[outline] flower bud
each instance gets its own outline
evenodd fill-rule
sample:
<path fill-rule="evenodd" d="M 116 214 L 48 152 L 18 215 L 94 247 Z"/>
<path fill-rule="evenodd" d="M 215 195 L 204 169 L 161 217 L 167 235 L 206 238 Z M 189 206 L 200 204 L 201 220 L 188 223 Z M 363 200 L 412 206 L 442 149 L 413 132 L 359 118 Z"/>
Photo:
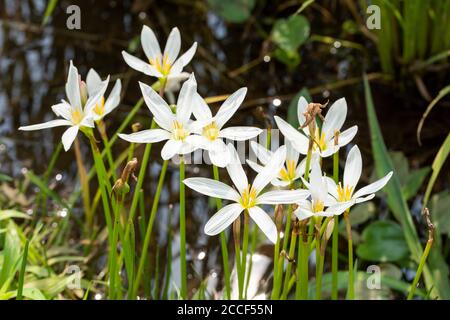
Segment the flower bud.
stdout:
<path fill-rule="evenodd" d="M 85 82 L 81 80 L 81 78 L 80 77 L 79 82 L 80 94 L 82 106 L 84 106 L 86 104 L 88 97 L 88 95 L 87 86 Z"/>

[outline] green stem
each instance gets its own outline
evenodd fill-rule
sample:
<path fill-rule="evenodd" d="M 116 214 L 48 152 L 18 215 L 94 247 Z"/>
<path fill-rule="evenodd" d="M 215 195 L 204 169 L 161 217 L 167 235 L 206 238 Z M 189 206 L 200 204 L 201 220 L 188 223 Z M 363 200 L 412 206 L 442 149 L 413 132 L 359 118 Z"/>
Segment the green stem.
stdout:
<path fill-rule="evenodd" d="M 245 284 L 244 291 L 244 295 L 246 299 L 247 297 L 247 293 L 251 275 L 253 264 L 253 256 L 256 249 L 257 242 L 258 228 L 254 223 L 251 239 L 251 246 L 250 253 L 249 266 L 247 271 Z"/>
<path fill-rule="evenodd" d="M 162 187 L 163 189 L 164 180 L 168 165 L 168 160 L 165 160 L 162 167 L 159 178 L 156 192 L 153 201 L 150 217 L 145 234 L 141 255 L 139 262 L 138 269 L 133 287 L 132 293 L 132 297 L 136 297 L 137 292 L 139 288 L 140 283 L 146 261 L 152 230 L 158 208 Z"/>
<path fill-rule="evenodd" d="M 286 268 L 286 274 L 285 274 L 283 291 L 280 299 L 284 300 L 286 299 L 289 292 L 289 285 L 291 273 L 292 266 L 293 262 L 289 261 Z M 296 247 L 297 237 L 297 232 L 294 227 L 291 238 L 290 246 L 288 256 L 289 254 L 289 259 L 293 259 L 294 257 Z"/>
<path fill-rule="evenodd" d="M 22 257 L 20 272 L 19 276 L 16 300 L 22 300 L 23 288 L 24 284 L 24 280 L 26 269 L 29 245 L 29 240 L 27 239 L 25 243 L 24 249 Z"/>
<path fill-rule="evenodd" d="M 407 300 L 412 300 L 420 278 L 428 256 L 433 243 L 433 239 L 429 239 L 426 246 L 423 254 L 420 260 L 418 268 L 416 272 L 416 274 L 407 297 Z"/>
<path fill-rule="evenodd" d="M 117 181 L 117 176 L 114 167 L 114 162 L 113 157 L 111 152 L 111 148 L 109 144 L 109 140 L 106 131 L 106 127 L 105 123 L 101 120 L 100 120 L 97 127 L 103 142 L 106 152 L 107 159 L 109 167 L 112 169 L 112 173 L 113 181 Z"/>
<path fill-rule="evenodd" d="M 233 234 L 235 249 L 235 256 L 236 270 L 238 282 L 238 289 L 239 299 L 242 300 L 243 282 L 241 268 L 241 260 L 240 239 L 240 215 L 233 223 Z"/>
<path fill-rule="evenodd" d="M 321 298 L 322 284 L 322 277 L 323 269 L 324 257 L 321 253 L 321 249 L 320 232 L 317 231 L 315 232 L 316 236 L 316 245 L 315 243 L 316 251 L 316 300 L 320 300 Z M 321 226 L 320 219 L 317 219 L 316 224 L 318 230 L 320 230 Z"/>
<path fill-rule="evenodd" d="M 280 232 L 278 232 L 277 235 L 277 240 L 274 249 L 274 262 L 273 269 L 274 267 L 273 274 L 273 286 L 271 295 L 271 299 L 273 300 L 277 300 L 279 296 L 280 287 L 279 274 L 278 276 L 279 270 L 278 265 L 279 257 L 280 237 Z"/>
<path fill-rule="evenodd" d="M 335 215 L 334 218 L 334 224 L 332 236 L 332 263 L 331 267 L 332 273 L 332 283 L 331 300 L 337 300 L 338 296 L 338 255 L 339 233 L 339 216 Z M 333 179 L 337 185 L 339 181 L 339 150 L 333 156 Z"/>
<path fill-rule="evenodd" d="M 231 299 L 231 284 L 229 267 L 228 262 L 228 249 L 226 235 L 224 231 L 220 233 L 221 248 L 223 263 L 223 267 L 225 287 L 226 297 L 227 299 Z M 216 181 L 220 181 L 218 166 L 213 165 L 213 172 L 214 178 Z M 217 210 L 220 210 L 222 207 L 222 202 L 220 198 L 216 198 L 216 202 Z"/>
<path fill-rule="evenodd" d="M 247 299 L 246 298 L 244 291 L 245 279 L 247 260 L 247 255 L 249 239 L 249 214 L 248 212 L 244 212 L 244 229 L 243 242 L 242 253 L 241 262 L 242 262 L 241 269 L 241 275 L 243 283 L 242 284 L 241 288 L 242 292 L 241 295 L 243 299 Z"/>
<path fill-rule="evenodd" d="M 353 247 L 352 238 L 351 225 L 349 217 L 349 210 L 347 210 L 344 214 L 344 218 L 346 226 L 346 229 L 348 241 L 348 282 L 347 299 L 352 300 L 354 300 L 354 282 L 353 261 Z"/>
<path fill-rule="evenodd" d="M 275 282 L 276 288 L 275 292 L 274 299 L 278 299 L 281 290 L 283 278 L 284 266 L 284 258 L 280 256 L 279 247 L 277 253 L 276 251 L 277 263 L 277 272 Z M 282 249 L 285 253 L 286 252 L 289 239 L 290 229 L 291 229 L 292 217 L 291 218 L 293 208 L 290 204 L 288 207 L 288 211 L 286 217 L 286 223 L 284 233 Z"/>
<path fill-rule="evenodd" d="M 309 250 L 309 246 L 308 242 L 306 238 L 308 234 L 305 234 L 306 230 L 306 225 L 301 225 L 300 227 L 298 252 L 299 261 L 297 264 L 297 275 L 298 275 L 296 283 L 296 299 L 308 300 L 308 264 Z"/>
<path fill-rule="evenodd" d="M 179 175 L 180 179 L 179 188 L 180 204 L 179 202 L 180 226 L 180 254 L 181 276 L 181 291 L 180 291 L 182 299 L 187 299 L 187 277 L 186 254 L 186 231 L 185 208 L 185 186 L 183 182 L 185 178 L 185 166 L 184 159 L 180 157 L 180 162 L 179 169 L 180 173 Z"/>
<path fill-rule="evenodd" d="M 121 213 L 123 206 L 123 200 L 121 196 L 118 200 L 118 204 L 115 211 L 114 216 L 114 226 L 113 231 L 112 242 L 114 246 L 110 248 L 110 256 L 111 254 L 110 262 L 109 279 L 110 277 L 109 284 L 109 299 L 113 301 L 116 297 L 116 288 L 117 270 L 117 260 L 116 256 L 117 254 L 118 240 L 118 236 L 120 225 L 120 219 Z"/>

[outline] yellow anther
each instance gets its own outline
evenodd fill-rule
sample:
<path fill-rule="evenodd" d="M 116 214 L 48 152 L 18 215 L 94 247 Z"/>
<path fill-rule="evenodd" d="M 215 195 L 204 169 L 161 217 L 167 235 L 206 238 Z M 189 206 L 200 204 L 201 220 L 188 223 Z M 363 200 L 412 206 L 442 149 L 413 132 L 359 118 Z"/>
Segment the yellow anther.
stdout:
<path fill-rule="evenodd" d="M 155 59 L 149 59 L 150 64 L 156 68 L 163 76 L 167 76 L 169 73 L 172 66 L 171 63 L 170 63 L 167 55 L 162 56 L 164 57 L 159 56 L 154 58 Z"/>
<path fill-rule="evenodd" d="M 208 139 L 208 140 L 213 141 L 217 139 L 219 135 L 219 130 L 215 122 L 213 122 L 203 128 L 202 131 L 202 135 Z"/>
<path fill-rule="evenodd" d="M 79 109 L 76 109 L 71 112 L 72 123 L 73 122 L 74 124 L 78 124 L 83 120 L 83 116 L 82 112 L 79 111 Z"/>
<path fill-rule="evenodd" d="M 348 201 L 352 200 L 351 199 L 354 187 L 353 186 L 351 187 L 347 185 L 343 188 L 340 182 L 338 186 L 337 185 L 338 201 L 343 202 Z"/>
<path fill-rule="evenodd" d="M 313 201 L 313 204 L 312 211 L 315 213 L 323 211 L 324 207 L 324 203 L 321 201 Z"/>
<path fill-rule="evenodd" d="M 280 176 L 282 180 L 290 182 L 294 180 L 296 176 L 296 166 L 294 160 L 286 160 L 286 168 L 282 168 L 279 173 Z"/>
<path fill-rule="evenodd" d="M 102 116 L 104 114 L 105 108 L 104 103 L 105 101 L 103 96 L 102 95 L 100 102 L 101 103 L 96 104 L 94 108 L 94 111 L 97 115 Z"/>
<path fill-rule="evenodd" d="M 316 128 L 314 140 L 313 149 L 314 151 L 318 150 L 322 151 L 326 150 L 328 146 L 327 145 L 325 138 L 325 134 L 320 132 L 318 128 Z"/>
<path fill-rule="evenodd" d="M 241 205 L 246 209 L 253 207 L 256 205 L 256 200 L 257 194 L 256 189 L 255 189 L 249 185 L 248 186 L 242 193 L 242 195 L 240 201 Z"/>
<path fill-rule="evenodd" d="M 188 136 L 188 132 L 184 129 L 183 125 L 178 122 L 177 120 L 173 121 L 173 129 L 172 133 L 173 137 L 175 140 L 184 141 L 184 139 Z"/>

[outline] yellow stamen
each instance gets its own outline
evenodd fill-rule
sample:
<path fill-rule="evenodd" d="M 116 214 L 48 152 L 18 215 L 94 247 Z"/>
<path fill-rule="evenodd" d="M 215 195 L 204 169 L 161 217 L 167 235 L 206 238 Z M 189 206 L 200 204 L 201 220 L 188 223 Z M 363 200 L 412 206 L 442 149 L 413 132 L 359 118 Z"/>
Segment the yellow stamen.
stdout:
<path fill-rule="evenodd" d="M 353 186 L 351 187 L 347 185 L 346 185 L 344 189 L 341 185 L 341 183 L 339 183 L 338 187 L 337 185 L 338 201 L 341 202 L 350 201 L 351 199 L 354 187 Z"/>
<path fill-rule="evenodd" d="M 219 135 L 219 130 L 215 122 L 213 122 L 208 125 L 204 127 L 202 131 L 202 135 L 211 141 L 213 141 L 217 139 Z"/>
<path fill-rule="evenodd" d="M 172 66 L 168 59 L 168 56 L 166 55 L 162 56 L 164 57 L 159 56 L 154 58 L 155 59 L 149 59 L 150 64 L 156 68 L 163 76 L 167 76 L 169 73 Z"/>
<path fill-rule="evenodd" d="M 100 103 L 96 104 L 94 108 L 94 111 L 97 115 L 102 116 L 104 114 L 105 108 L 104 103 L 105 101 L 103 96 L 102 95 Z"/>
<path fill-rule="evenodd" d="M 313 201 L 313 204 L 312 211 L 315 213 L 323 211 L 324 207 L 324 203 L 321 201 Z"/>
<path fill-rule="evenodd" d="M 320 132 L 318 128 L 316 128 L 315 136 L 314 138 L 315 140 L 313 145 L 313 149 L 314 151 L 317 150 L 323 151 L 327 149 L 327 144 L 325 140 L 325 134 Z"/>
<path fill-rule="evenodd" d="M 173 120 L 173 129 L 172 133 L 173 137 L 175 140 L 184 141 L 184 140 L 188 135 L 188 133 L 184 128 L 182 124 L 175 120 L 174 122 Z"/>
<path fill-rule="evenodd" d="M 256 205 L 256 198 L 257 194 L 256 189 L 255 189 L 249 184 L 247 188 L 242 192 L 242 195 L 240 200 L 240 204 L 246 209 L 253 207 Z"/>
<path fill-rule="evenodd" d="M 296 175 L 296 168 L 294 160 L 286 160 L 286 168 L 282 168 L 279 173 L 279 174 L 282 179 L 282 180 L 290 182 L 294 180 Z"/>
<path fill-rule="evenodd" d="M 83 119 L 83 115 L 82 112 L 79 111 L 79 109 L 74 109 L 71 113 L 72 122 L 75 124 L 79 124 Z"/>

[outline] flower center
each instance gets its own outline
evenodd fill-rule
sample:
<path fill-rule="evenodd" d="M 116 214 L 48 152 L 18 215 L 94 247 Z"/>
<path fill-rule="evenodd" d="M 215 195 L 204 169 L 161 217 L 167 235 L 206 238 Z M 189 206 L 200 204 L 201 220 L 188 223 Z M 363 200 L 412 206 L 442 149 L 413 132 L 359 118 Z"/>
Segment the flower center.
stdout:
<path fill-rule="evenodd" d="M 240 201 L 239 201 L 242 206 L 246 209 L 253 207 L 256 205 L 256 200 L 257 194 L 256 189 L 255 189 L 249 184 L 247 188 L 242 192 L 242 195 Z"/>
<path fill-rule="evenodd" d="M 324 203 L 323 202 L 319 200 L 320 201 L 313 201 L 312 211 L 315 213 L 323 211 L 324 207 Z"/>
<path fill-rule="evenodd" d="M 150 64 L 156 68 L 163 76 L 167 76 L 169 73 L 172 66 L 169 61 L 167 55 L 162 56 L 164 57 L 159 56 L 154 59 L 149 59 Z"/>
<path fill-rule="evenodd" d="M 325 134 L 320 132 L 318 128 L 316 130 L 315 137 L 315 141 L 313 145 L 313 150 L 316 151 L 323 151 L 327 149 L 327 144 L 325 140 Z"/>
<path fill-rule="evenodd" d="M 286 160 L 286 167 L 281 169 L 279 173 L 279 177 L 280 176 L 282 180 L 289 182 L 294 180 L 296 175 L 296 168 L 294 160 Z"/>
<path fill-rule="evenodd" d="M 202 135 L 211 141 L 213 141 L 217 139 L 219 135 L 219 130 L 215 122 L 213 122 L 203 128 L 202 131 Z"/>
<path fill-rule="evenodd" d="M 173 129 L 172 133 L 173 137 L 175 140 L 184 141 L 184 140 L 188 135 L 188 133 L 184 128 L 182 124 L 175 120 L 174 122 L 173 120 Z"/>
<path fill-rule="evenodd" d="M 341 202 L 350 201 L 351 199 L 354 187 L 353 186 L 351 187 L 347 185 L 346 185 L 344 189 L 341 185 L 341 183 L 340 182 L 337 188 L 338 197 L 338 201 Z"/>
<path fill-rule="evenodd" d="M 72 122 L 76 125 L 80 123 L 81 122 L 83 118 L 83 114 L 77 109 L 76 109 L 71 112 L 71 114 Z"/>
<path fill-rule="evenodd" d="M 103 96 L 102 95 L 100 103 L 96 104 L 94 108 L 94 112 L 98 115 L 101 116 L 103 115 L 105 110 L 104 103 L 105 101 Z"/>

